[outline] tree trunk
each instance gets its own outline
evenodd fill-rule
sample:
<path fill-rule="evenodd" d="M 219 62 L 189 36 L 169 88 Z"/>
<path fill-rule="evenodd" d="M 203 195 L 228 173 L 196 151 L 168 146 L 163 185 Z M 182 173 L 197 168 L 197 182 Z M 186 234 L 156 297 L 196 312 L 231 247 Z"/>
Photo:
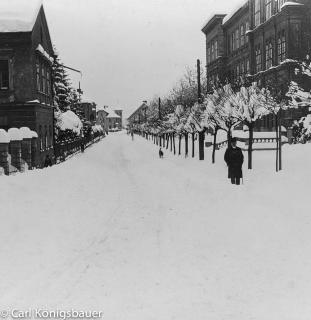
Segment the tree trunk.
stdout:
<path fill-rule="evenodd" d="M 175 133 L 172 134 L 173 143 L 173 147 L 174 155 L 176 154 L 175 139 Z"/>
<path fill-rule="evenodd" d="M 188 155 L 188 133 L 185 133 L 185 157 L 189 156 Z"/>
<path fill-rule="evenodd" d="M 280 171 L 279 170 L 279 166 L 278 168 L 279 162 L 279 142 L 278 129 L 279 131 L 278 124 L 278 116 L 276 113 L 275 118 L 275 123 L 276 139 L 276 172 Z"/>
<path fill-rule="evenodd" d="M 166 149 L 168 149 L 169 143 L 169 134 L 166 134 L 166 141 L 167 139 L 166 143 L 167 141 L 166 145 Z"/>
<path fill-rule="evenodd" d="M 254 123 L 247 123 L 247 125 L 249 129 L 249 138 L 248 155 L 248 169 L 252 169 L 252 160 L 253 144 L 253 131 Z"/>
<path fill-rule="evenodd" d="M 170 133 L 170 149 L 171 153 L 173 149 L 172 137 L 172 133 Z"/>
<path fill-rule="evenodd" d="M 217 139 L 217 135 L 218 129 L 215 129 L 213 136 L 213 145 L 212 160 L 213 165 L 215 162 L 215 155 L 216 147 Z"/>
<path fill-rule="evenodd" d="M 204 146 L 205 134 L 205 130 L 198 132 L 199 148 L 199 160 L 204 160 Z"/>
<path fill-rule="evenodd" d="M 181 140 L 182 136 L 183 135 L 179 134 L 179 142 L 178 155 L 181 155 Z"/>
<path fill-rule="evenodd" d="M 195 133 L 192 133 L 192 158 L 194 158 L 195 154 L 195 142 L 194 144 L 195 138 Z"/>
<path fill-rule="evenodd" d="M 228 128 L 227 134 L 227 138 L 228 148 L 231 144 L 231 137 L 232 139 L 231 134 L 231 128 L 232 127 Z"/>

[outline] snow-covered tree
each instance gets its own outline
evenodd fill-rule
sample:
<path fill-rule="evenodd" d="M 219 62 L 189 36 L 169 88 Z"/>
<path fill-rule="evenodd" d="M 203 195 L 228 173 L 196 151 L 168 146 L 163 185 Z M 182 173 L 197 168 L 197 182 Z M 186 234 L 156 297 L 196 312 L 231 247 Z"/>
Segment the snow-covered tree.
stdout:
<path fill-rule="evenodd" d="M 264 116 L 268 114 L 268 111 L 261 103 L 263 99 L 263 93 L 254 81 L 250 86 L 242 86 L 238 91 L 231 93 L 230 99 L 231 103 L 235 105 L 234 108 L 238 109 L 238 114 L 241 120 L 248 128 L 249 133 L 248 156 L 248 169 L 252 169 L 253 133 L 254 128 L 256 121 L 260 119 Z"/>
<path fill-rule="evenodd" d="M 54 104 L 58 109 L 62 111 L 66 111 L 69 107 L 71 103 L 71 89 L 72 91 L 67 73 L 58 55 L 56 54 L 52 68 L 53 72 L 53 82 L 54 100 Z"/>

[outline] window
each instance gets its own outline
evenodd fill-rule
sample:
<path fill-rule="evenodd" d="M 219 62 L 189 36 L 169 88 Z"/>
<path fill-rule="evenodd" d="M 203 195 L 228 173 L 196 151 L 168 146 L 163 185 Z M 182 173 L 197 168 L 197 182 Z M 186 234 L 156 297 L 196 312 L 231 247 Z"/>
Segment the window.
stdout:
<path fill-rule="evenodd" d="M 269 69 L 273 64 L 273 49 L 272 40 L 270 39 L 266 41 L 265 51 L 266 55 L 265 54 L 266 60 L 266 69 Z"/>
<path fill-rule="evenodd" d="M 215 49 L 215 59 L 219 58 L 218 57 L 218 42 L 216 39 L 214 43 Z"/>
<path fill-rule="evenodd" d="M 43 149 L 43 142 L 42 131 L 42 127 L 43 126 L 39 125 L 39 133 L 40 147 L 40 151 L 44 150 Z"/>
<path fill-rule="evenodd" d="M 272 15 L 272 0 L 265 0 L 265 16 L 266 20 L 270 19 Z"/>
<path fill-rule="evenodd" d="M 210 63 L 211 61 L 211 49 L 209 45 L 207 48 L 207 63 Z"/>
<path fill-rule="evenodd" d="M 248 37 L 246 33 L 246 32 L 250 30 L 249 24 L 248 20 L 245 24 L 245 43 L 248 43 Z"/>
<path fill-rule="evenodd" d="M 51 97 L 52 93 L 51 80 L 51 68 L 49 64 L 44 60 L 41 57 L 37 56 L 36 59 L 36 81 L 37 89 L 40 93 L 49 96 L 47 97 Z"/>
<path fill-rule="evenodd" d="M 37 90 L 40 91 L 40 62 L 38 56 L 36 59 L 36 78 Z"/>
<path fill-rule="evenodd" d="M 260 4 L 260 0 L 255 0 L 254 14 L 254 18 L 255 24 L 256 27 L 260 25 L 261 21 L 261 15 Z"/>
<path fill-rule="evenodd" d="M 245 61 L 242 61 L 240 64 L 240 74 L 242 77 L 245 73 Z"/>
<path fill-rule="evenodd" d="M 291 38 L 293 41 L 293 45 L 295 48 L 299 48 L 301 45 L 301 31 L 300 24 L 298 23 L 292 23 L 291 28 Z"/>
<path fill-rule="evenodd" d="M 278 0 L 278 11 L 280 11 L 282 6 L 287 0 Z"/>
<path fill-rule="evenodd" d="M 231 46 L 232 51 L 231 49 L 232 53 L 235 49 L 235 33 L 232 33 L 231 36 L 231 44 L 232 48 Z"/>
<path fill-rule="evenodd" d="M 255 53 L 256 69 L 256 73 L 260 72 L 262 69 L 262 59 L 261 46 L 259 45 L 258 44 L 255 48 Z"/>
<path fill-rule="evenodd" d="M 240 28 L 241 44 L 241 46 L 244 46 L 245 42 L 245 24 L 242 24 Z"/>
<path fill-rule="evenodd" d="M 51 94 L 51 76 L 50 71 L 47 67 L 46 74 L 46 93 L 49 97 Z"/>
<path fill-rule="evenodd" d="M 44 94 L 46 91 L 46 69 L 44 64 L 41 64 L 41 78 L 42 76 L 41 80 L 42 84 L 41 90 Z"/>
<path fill-rule="evenodd" d="M 50 139 L 49 144 L 50 148 L 53 144 L 53 136 L 52 127 L 53 126 L 49 125 L 49 135 Z"/>
<path fill-rule="evenodd" d="M 239 28 L 238 27 L 235 31 L 235 43 L 236 43 L 235 47 L 237 50 L 240 46 L 239 32 Z"/>
<path fill-rule="evenodd" d="M 7 60 L 0 60 L 0 90 L 8 90 L 9 88 L 9 61 Z"/>
<path fill-rule="evenodd" d="M 285 30 L 282 30 L 282 31 L 278 33 L 278 64 L 285 60 L 286 58 L 286 43 Z"/>
<path fill-rule="evenodd" d="M 248 58 L 246 61 L 246 73 L 249 74 L 250 72 L 250 62 Z"/>

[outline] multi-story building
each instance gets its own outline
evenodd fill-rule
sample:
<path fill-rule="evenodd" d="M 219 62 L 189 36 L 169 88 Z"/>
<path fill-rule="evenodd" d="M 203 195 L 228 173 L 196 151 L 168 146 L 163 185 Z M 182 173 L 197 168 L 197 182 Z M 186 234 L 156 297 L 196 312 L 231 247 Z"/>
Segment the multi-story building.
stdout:
<path fill-rule="evenodd" d="M 19 17 L 15 15 L 20 5 L 13 0 L 12 3 L 4 2 L 0 7 L 0 110 L 0 128 L 7 129 L 14 127 L 20 128 L 25 126 L 37 132 L 39 136 L 39 145 L 37 157 L 37 163 L 41 165 L 47 154 L 53 156 L 53 147 L 54 141 L 53 126 L 52 68 L 54 52 L 44 11 L 43 6 L 39 6 L 35 8 L 31 8 L 31 3 L 27 4 L 26 10 Z"/>
<path fill-rule="evenodd" d="M 289 1 L 283 0 L 248 0 L 241 3 L 241 7 L 230 15 L 220 14 L 214 15 L 201 30 L 206 35 L 206 67 L 208 83 L 212 85 L 218 81 L 223 81 L 235 82 L 245 76 L 264 85 L 271 85 L 279 90 L 281 94 L 285 94 L 289 81 L 295 77 L 293 60 L 303 59 L 310 50 L 311 46 L 311 0 L 303 0 Z M 308 112 L 307 108 L 286 111 L 283 117 L 283 125 L 289 126 L 294 118 L 299 118 Z M 272 129 L 274 125 L 273 117 L 269 116 L 257 122 L 256 129 Z"/>

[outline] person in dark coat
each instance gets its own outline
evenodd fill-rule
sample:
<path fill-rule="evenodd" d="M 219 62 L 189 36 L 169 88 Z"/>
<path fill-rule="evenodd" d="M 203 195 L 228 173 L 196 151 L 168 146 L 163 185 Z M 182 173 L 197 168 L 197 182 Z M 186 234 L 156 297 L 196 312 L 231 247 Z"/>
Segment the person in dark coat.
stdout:
<path fill-rule="evenodd" d="M 164 154 L 161 148 L 159 150 L 159 157 L 162 158 L 163 158 Z"/>
<path fill-rule="evenodd" d="M 236 137 L 231 139 L 231 144 L 227 149 L 225 153 L 224 159 L 228 167 L 228 178 L 231 179 L 231 183 L 233 184 L 240 185 L 240 180 L 242 177 L 242 166 L 244 159 L 244 157 L 242 151 L 238 146 L 237 148 L 237 141 Z"/>
<path fill-rule="evenodd" d="M 52 166 L 52 161 L 49 155 L 47 155 L 45 159 L 44 166 L 45 167 Z"/>

